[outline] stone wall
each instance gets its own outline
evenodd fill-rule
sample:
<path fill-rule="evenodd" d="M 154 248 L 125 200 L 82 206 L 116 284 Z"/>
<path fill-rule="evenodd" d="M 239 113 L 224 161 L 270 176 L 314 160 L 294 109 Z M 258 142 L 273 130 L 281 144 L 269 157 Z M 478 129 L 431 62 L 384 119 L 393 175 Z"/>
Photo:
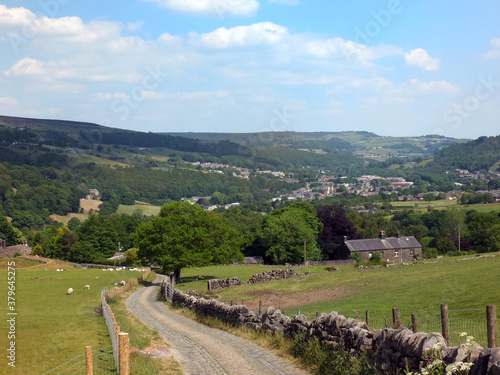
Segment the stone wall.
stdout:
<path fill-rule="evenodd" d="M 447 347 L 444 338 L 438 333 L 413 332 L 407 328 L 397 329 L 387 328 L 380 330 L 370 331 L 364 322 L 350 318 L 346 318 L 336 312 L 320 315 L 312 321 L 308 321 L 305 315 L 298 315 L 292 318 L 271 307 L 261 316 L 249 310 L 243 305 L 230 306 L 216 300 L 209 300 L 192 296 L 176 289 L 173 295 L 172 304 L 190 309 L 201 315 L 217 318 L 227 323 L 237 326 L 247 326 L 257 330 L 262 330 L 273 334 L 280 333 L 292 338 L 299 334 L 303 334 L 306 339 L 316 338 L 329 349 L 335 350 L 340 344 L 344 345 L 353 352 L 365 352 L 379 370 L 391 374 L 395 374 L 407 368 L 413 371 L 417 371 L 426 364 L 424 352 L 437 344 L 443 345 L 443 358 L 448 364 L 464 360 L 468 353 L 462 347 Z M 471 359 L 474 363 L 470 375 L 487 375 L 500 374 L 500 348 L 492 349 L 484 349 L 477 345 L 472 352 Z M 167 289 L 162 284 L 162 290 Z"/>
<path fill-rule="evenodd" d="M 225 289 L 230 287 L 251 284 L 261 283 L 279 280 L 292 278 L 296 277 L 303 276 L 292 269 L 276 269 L 264 272 L 260 274 L 254 274 L 247 283 L 244 283 L 237 277 L 221 279 L 212 279 L 207 281 L 208 290 L 218 290 Z"/>

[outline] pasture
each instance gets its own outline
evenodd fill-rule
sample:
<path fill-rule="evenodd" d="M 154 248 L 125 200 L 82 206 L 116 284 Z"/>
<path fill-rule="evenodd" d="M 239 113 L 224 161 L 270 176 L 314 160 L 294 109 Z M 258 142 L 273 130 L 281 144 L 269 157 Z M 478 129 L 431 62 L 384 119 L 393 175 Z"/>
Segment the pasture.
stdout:
<path fill-rule="evenodd" d="M 42 264 L 17 258 L 0 260 L 0 295 L 7 296 L 8 287 L 7 280 L 7 261 L 16 262 L 15 296 L 16 318 L 15 334 L 16 350 L 16 369 L 8 366 L 5 354 L 0 357 L 0 366 L 3 374 L 41 374 L 85 352 L 85 346 L 89 345 L 96 349 L 111 345 L 108 330 L 103 317 L 94 312 L 94 308 L 100 304 L 100 292 L 106 286 L 111 287 L 115 281 L 127 280 L 140 277 L 143 272 L 133 271 L 110 271 L 77 269 L 65 262 L 53 261 L 47 264 Z M 0 329 L 1 348 L 6 348 L 9 342 L 7 320 L 3 319 Z M 0 308 L 0 314 L 7 318 L 7 298 L 3 298 Z M 70 287 L 75 290 L 71 296 L 65 294 Z M 90 285 L 91 290 L 84 290 L 84 285 Z M 58 272 L 56 268 L 63 268 L 64 272 Z"/>
<path fill-rule="evenodd" d="M 159 214 L 161 207 L 162 206 L 156 206 L 148 204 L 136 204 L 134 205 L 120 205 L 117 211 L 118 214 L 126 214 L 131 215 L 135 213 L 139 213 L 142 215 L 151 216 L 155 215 L 155 216 Z"/>
<path fill-rule="evenodd" d="M 392 325 L 392 307 L 400 308 L 403 325 L 409 325 L 411 313 L 417 313 L 420 331 L 440 332 L 440 305 L 444 303 L 448 304 L 450 313 L 450 328 L 458 340 L 458 331 L 469 331 L 484 345 L 486 325 L 486 305 L 495 304 L 500 308 L 500 291 L 496 286 L 500 264 L 500 257 L 483 259 L 457 260 L 461 258 L 444 258 L 434 262 L 429 262 L 407 267 L 364 269 L 356 269 L 352 266 L 341 266 L 338 272 L 329 272 L 323 267 L 310 267 L 297 269 L 300 274 L 310 270 L 312 275 L 262 284 L 240 286 L 221 291 L 213 292 L 214 296 L 227 303 L 231 301 L 239 304 L 242 300 L 252 311 L 258 311 L 259 301 L 262 301 L 263 309 L 272 306 L 283 309 L 291 317 L 299 310 L 312 320 L 317 312 L 337 311 L 348 317 L 361 317 L 364 321 L 366 309 L 370 311 L 370 323 L 373 328 L 383 328 L 387 324 Z M 182 276 L 185 282 L 177 287 L 185 290 L 190 289 L 207 293 L 207 278 L 239 277 L 245 283 L 253 274 L 277 267 L 255 266 L 227 266 L 184 270 Z M 195 281 L 199 275 L 205 276 L 205 281 Z"/>

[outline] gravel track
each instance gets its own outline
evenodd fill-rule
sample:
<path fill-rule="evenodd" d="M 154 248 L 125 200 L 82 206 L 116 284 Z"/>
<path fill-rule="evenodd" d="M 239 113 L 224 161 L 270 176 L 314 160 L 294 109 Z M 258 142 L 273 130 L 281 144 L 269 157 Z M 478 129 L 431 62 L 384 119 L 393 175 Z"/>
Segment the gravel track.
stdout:
<path fill-rule="evenodd" d="M 161 338 L 170 345 L 174 357 L 180 364 L 185 375 L 216 375 L 223 374 L 246 375 L 262 374 L 299 375 L 304 375 L 308 373 L 300 370 L 281 358 L 257 345 L 226 332 L 203 325 L 178 314 L 171 310 L 163 303 L 155 300 L 159 290 L 159 286 L 156 285 L 139 289 L 126 300 L 126 307 L 140 320 L 151 329 L 159 332 Z"/>

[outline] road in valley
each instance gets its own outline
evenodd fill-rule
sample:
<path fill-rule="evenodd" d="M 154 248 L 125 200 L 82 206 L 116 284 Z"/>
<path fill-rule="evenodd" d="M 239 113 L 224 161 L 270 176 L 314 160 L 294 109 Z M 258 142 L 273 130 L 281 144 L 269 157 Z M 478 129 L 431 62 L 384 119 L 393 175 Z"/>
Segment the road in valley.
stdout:
<path fill-rule="evenodd" d="M 307 375 L 305 371 L 298 369 L 288 362 L 271 352 L 255 344 L 223 331 L 206 326 L 178 314 L 170 309 L 162 302 L 155 300 L 160 287 L 156 285 L 142 288 L 130 296 L 126 301 L 127 308 L 146 325 L 159 333 L 162 339 L 171 347 L 174 357 L 180 364 L 185 375 L 216 375 L 220 374 L 239 375 L 272 375 L 276 374 L 289 375 Z"/>

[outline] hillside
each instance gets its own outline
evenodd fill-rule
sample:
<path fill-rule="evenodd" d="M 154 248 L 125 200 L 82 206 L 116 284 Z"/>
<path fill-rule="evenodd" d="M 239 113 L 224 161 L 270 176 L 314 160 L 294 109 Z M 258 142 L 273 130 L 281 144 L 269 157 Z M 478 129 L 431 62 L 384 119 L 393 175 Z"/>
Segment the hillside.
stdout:
<path fill-rule="evenodd" d="M 347 151 L 351 152 L 358 156 L 382 160 L 389 157 L 418 157 L 423 158 L 434 155 L 435 152 L 457 143 L 463 143 L 468 140 L 450 138 L 434 135 L 414 137 L 394 137 L 380 136 L 373 133 L 357 131 L 359 132 L 272 132 L 250 133 L 161 133 L 163 134 L 194 138 L 202 140 L 213 141 L 228 140 L 232 142 L 255 147 L 285 147 L 295 149 L 305 149 L 318 152 Z"/>
<path fill-rule="evenodd" d="M 481 137 L 476 140 L 461 144 L 456 144 L 446 148 L 437 153 L 433 161 L 429 164 L 429 168 L 447 168 L 449 169 L 456 168 L 473 171 L 490 171 L 488 170 L 500 171 L 500 135 L 493 137 Z"/>

